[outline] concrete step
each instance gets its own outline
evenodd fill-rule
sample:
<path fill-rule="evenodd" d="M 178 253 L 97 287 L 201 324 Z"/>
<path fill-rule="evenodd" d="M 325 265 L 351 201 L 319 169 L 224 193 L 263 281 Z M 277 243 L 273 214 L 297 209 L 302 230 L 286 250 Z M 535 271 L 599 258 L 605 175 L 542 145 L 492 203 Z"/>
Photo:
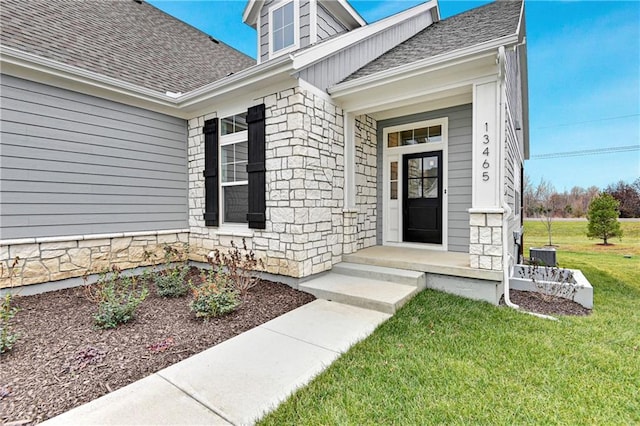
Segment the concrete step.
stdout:
<path fill-rule="evenodd" d="M 390 314 L 394 314 L 398 309 L 420 291 L 418 287 L 411 285 L 398 284 L 385 281 L 340 274 L 333 272 L 329 273 L 300 284 L 299 289 L 312 294 L 318 298 L 337 302 Z"/>
<path fill-rule="evenodd" d="M 347 262 L 341 262 L 333 266 L 332 271 L 339 274 L 390 282 L 393 283 L 413 286 L 422 289 L 426 288 L 426 274 L 423 272 L 371 265 Z"/>

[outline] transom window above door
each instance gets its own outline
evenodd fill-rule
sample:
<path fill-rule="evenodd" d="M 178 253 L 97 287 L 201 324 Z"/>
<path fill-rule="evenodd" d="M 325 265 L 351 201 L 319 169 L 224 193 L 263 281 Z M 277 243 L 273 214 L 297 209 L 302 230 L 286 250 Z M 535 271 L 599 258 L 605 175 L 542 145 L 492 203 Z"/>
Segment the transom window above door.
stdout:
<path fill-rule="evenodd" d="M 435 125 L 433 126 L 423 127 L 412 129 L 389 133 L 387 137 L 387 146 L 390 148 L 394 147 L 430 143 L 442 142 L 442 125 Z"/>

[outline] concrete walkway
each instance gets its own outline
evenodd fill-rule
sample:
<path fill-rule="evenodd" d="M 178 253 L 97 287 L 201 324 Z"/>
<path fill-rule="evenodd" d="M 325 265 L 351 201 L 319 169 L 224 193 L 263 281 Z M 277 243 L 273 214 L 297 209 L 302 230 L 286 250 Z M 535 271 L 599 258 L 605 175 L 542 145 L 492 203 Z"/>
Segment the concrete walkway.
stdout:
<path fill-rule="evenodd" d="M 326 368 L 353 344 L 367 336 L 391 315 L 325 300 L 317 300 L 308 304 L 134 383 L 47 421 L 46 425 L 112 425 L 225 424 L 243 425 L 253 423 Z"/>

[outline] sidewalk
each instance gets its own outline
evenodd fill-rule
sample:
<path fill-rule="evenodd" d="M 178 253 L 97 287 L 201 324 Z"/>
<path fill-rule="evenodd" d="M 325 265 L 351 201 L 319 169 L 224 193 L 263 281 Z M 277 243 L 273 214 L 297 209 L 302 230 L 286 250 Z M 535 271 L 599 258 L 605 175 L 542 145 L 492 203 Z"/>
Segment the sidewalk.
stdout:
<path fill-rule="evenodd" d="M 253 423 L 326 368 L 353 344 L 367 336 L 391 315 L 325 300 L 316 300 L 253 329 L 134 383 L 47 421 L 45 425 L 78 425 L 171 424 L 244 425 Z"/>

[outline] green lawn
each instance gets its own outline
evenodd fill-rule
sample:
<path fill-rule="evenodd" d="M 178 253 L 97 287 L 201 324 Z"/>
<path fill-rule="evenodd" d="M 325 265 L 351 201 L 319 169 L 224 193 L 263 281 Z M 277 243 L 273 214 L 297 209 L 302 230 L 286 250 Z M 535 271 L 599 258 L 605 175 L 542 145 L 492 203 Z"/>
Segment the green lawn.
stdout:
<path fill-rule="evenodd" d="M 355 346 L 308 386 L 297 393 L 263 420 L 262 424 L 438 424 L 447 423 L 470 424 L 640 424 L 640 288 L 639 223 L 623 224 L 628 235 L 613 247 L 604 248 L 577 234 L 577 229 L 586 223 L 558 222 L 554 226 L 561 265 L 582 270 L 594 286 L 595 309 L 589 317 L 564 317 L 555 322 L 429 290 L 422 293 L 376 330 L 369 338 Z M 536 222 L 526 222 L 526 246 L 541 244 Z M 636 253 L 632 259 L 625 259 L 620 252 Z"/>

